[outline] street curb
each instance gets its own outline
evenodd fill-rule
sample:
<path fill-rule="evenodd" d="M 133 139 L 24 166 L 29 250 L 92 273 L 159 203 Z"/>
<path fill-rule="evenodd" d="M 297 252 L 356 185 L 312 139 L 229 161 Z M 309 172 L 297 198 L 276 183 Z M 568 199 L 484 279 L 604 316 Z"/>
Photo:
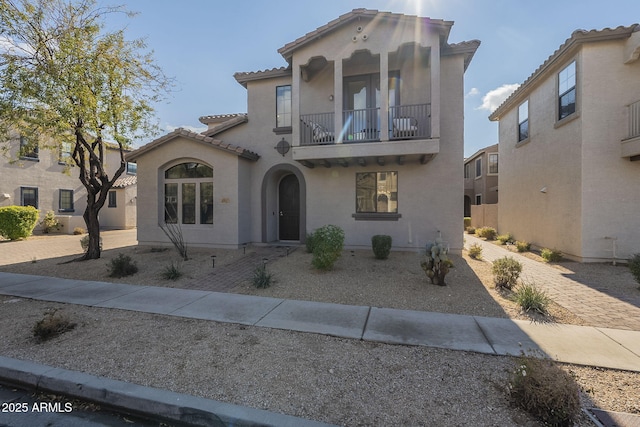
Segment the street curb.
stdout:
<path fill-rule="evenodd" d="M 219 426 L 221 421 L 226 425 L 240 426 L 327 427 L 332 425 L 287 415 L 227 403 L 106 378 L 75 371 L 0 356 L 0 382 L 10 385 L 24 387 L 35 390 L 57 393 L 74 398 L 92 401 L 119 410 L 134 414 L 197 426 Z"/>

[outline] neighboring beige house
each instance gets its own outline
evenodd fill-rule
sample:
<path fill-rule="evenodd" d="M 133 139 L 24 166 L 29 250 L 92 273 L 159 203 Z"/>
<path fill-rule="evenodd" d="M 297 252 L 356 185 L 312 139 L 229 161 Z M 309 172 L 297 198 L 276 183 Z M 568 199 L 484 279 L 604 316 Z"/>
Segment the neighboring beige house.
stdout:
<path fill-rule="evenodd" d="M 489 118 L 499 122 L 500 188 L 499 233 L 512 232 L 516 239 L 529 241 L 540 247 L 556 248 L 570 258 L 586 262 L 626 258 L 640 249 L 640 109 L 640 26 L 636 25 L 598 31 L 575 31 Z"/>
<path fill-rule="evenodd" d="M 208 130 L 200 134 L 178 129 L 129 154 L 128 159 L 138 163 L 138 239 L 141 244 L 169 243 L 158 224 L 180 223 L 186 241 L 193 246 L 236 248 L 243 243 L 303 242 L 307 233 L 329 223 L 344 228 L 347 247 L 371 247 L 371 237 L 376 234 L 391 234 L 394 248 L 417 249 L 440 234 L 455 252 L 462 249 L 462 223 L 455 213 L 462 211 L 460 162 L 463 158 L 463 75 L 480 43 L 476 41 L 450 44 L 448 38 L 453 22 L 363 9 L 356 9 L 278 49 L 288 64 L 282 68 L 235 74 L 236 81 L 247 89 L 248 114 L 201 117 L 201 122 L 208 125 Z"/>
<path fill-rule="evenodd" d="M 475 153 L 464 161 L 464 216 L 471 216 L 471 205 L 495 204 L 498 203 L 498 162 L 499 156 L 497 144 L 480 149 Z"/>
<path fill-rule="evenodd" d="M 7 151 L 0 159 L 0 206 L 21 205 L 30 205 L 39 209 L 41 220 L 48 211 L 53 211 L 62 227 L 57 232 L 71 234 L 75 227 L 87 228 L 82 217 L 86 206 L 86 191 L 79 179 L 76 166 L 70 166 L 69 160 L 72 148 L 70 144 L 64 146 L 59 151 L 47 149 L 40 150 L 36 147 L 30 147 L 26 140 L 17 136 L 6 143 Z M 135 228 L 136 185 L 129 180 L 123 186 L 113 189 L 114 197 L 116 192 L 127 192 L 129 204 L 125 204 L 123 194 L 121 206 L 114 212 L 107 213 L 107 203 L 100 213 L 101 228 Z M 120 157 L 118 149 L 107 149 L 107 171 L 112 174 L 119 167 Z M 128 173 L 135 174 L 135 163 L 128 167 Z"/>

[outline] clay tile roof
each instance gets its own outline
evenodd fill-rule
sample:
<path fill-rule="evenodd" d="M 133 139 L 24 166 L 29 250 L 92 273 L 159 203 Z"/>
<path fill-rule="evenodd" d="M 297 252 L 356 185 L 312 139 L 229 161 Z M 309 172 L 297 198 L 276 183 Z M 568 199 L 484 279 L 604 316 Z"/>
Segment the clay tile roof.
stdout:
<path fill-rule="evenodd" d="M 130 153 L 126 157 L 127 161 L 131 161 L 160 145 L 179 137 L 182 137 L 206 144 L 214 148 L 229 152 L 243 158 L 254 161 L 258 160 L 260 156 L 253 152 L 240 147 L 225 143 L 223 141 L 209 137 L 205 135 L 190 131 L 182 128 L 179 128 L 159 138 Z"/>
<path fill-rule="evenodd" d="M 292 72 L 290 66 L 284 66 L 282 67 L 269 69 L 260 71 L 250 72 L 237 72 L 233 75 L 236 81 L 246 87 L 247 82 L 255 80 L 278 77 L 286 77 L 291 76 Z"/>
<path fill-rule="evenodd" d="M 205 116 L 201 116 L 199 119 L 200 122 L 204 124 L 213 124 L 222 123 L 234 119 L 240 118 L 242 119 L 247 117 L 247 113 L 235 113 L 231 114 L 211 115 Z"/>
<path fill-rule="evenodd" d="M 573 49 L 585 42 L 592 42 L 626 38 L 630 37 L 633 32 L 640 31 L 640 24 L 634 24 L 630 26 L 619 26 L 615 29 L 607 28 L 600 30 L 585 30 L 579 29 L 574 31 L 571 36 L 530 75 L 489 117 L 489 120 L 495 121 L 500 119 L 501 116 L 508 111 L 515 102 L 519 100 L 520 95 L 529 90 L 541 76 L 546 75 L 553 66 L 564 58 L 567 53 L 573 52 Z"/>
<path fill-rule="evenodd" d="M 123 188 L 137 184 L 137 176 L 135 175 L 125 175 L 127 176 L 122 176 L 117 179 L 113 185 L 112 188 Z"/>

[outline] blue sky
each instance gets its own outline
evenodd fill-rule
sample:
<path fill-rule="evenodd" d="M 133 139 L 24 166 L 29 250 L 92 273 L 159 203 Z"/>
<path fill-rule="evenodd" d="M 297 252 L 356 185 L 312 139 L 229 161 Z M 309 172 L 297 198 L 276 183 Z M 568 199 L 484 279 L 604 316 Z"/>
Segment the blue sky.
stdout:
<path fill-rule="evenodd" d="M 365 8 L 455 21 L 449 40 L 450 44 L 478 38 L 482 43 L 465 75 L 465 156 L 469 156 L 479 149 L 497 142 L 497 124 L 489 121 L 487 117 L 513 85 L 520 84 L 577 29 L 599 29 L 640 22 L 640 0 L 611 0 L 606 2 L 590 0 L 492 0 L 324 0 L 320 2 L 293 0 L 237 0 L 232 2 L 215 0 L 129 0 L 126 7 L 140 13 L 130 20 L 112 16 L 109 26 L 121 26 L 126 24 L 129 38 L 145 37 L 157 61 L 166 74 L 177 79 L 176 89 L 167 101 L 156 106 L 159 123 L 165 133 L 179 127 L 197 129 L 203 127 L 197 118 L 206 115 L 246 112 L 246 90 L 234 80 L 233 73 L 240 71 L 255 71 L 287 65 L 277 50 L 287 43 L 355 8 Z M 101 4 L 120 4 L 116 1 L 101 0 Z"/>

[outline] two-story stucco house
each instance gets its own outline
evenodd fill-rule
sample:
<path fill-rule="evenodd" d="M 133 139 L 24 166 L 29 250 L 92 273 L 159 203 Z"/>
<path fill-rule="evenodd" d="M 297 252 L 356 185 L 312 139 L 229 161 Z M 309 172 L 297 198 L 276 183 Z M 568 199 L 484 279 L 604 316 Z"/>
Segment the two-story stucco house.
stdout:
<path fill-rule="evenodd" d="M 511 232 L 517 239 L 529 241 L 538 246 L 559 249 L 568 257 L 587 262 L 625 258 L 640 250 L 640 193 L 637 189 L 640 179 L 640 27 L 636 25 L 598 31 L 576 31 L 490 116 L 490 120 L 499 121 L 500 188 L 499 233 Z"/>
<path fill-rule="evenodd" d="M 70 158 L 73 150 L 72 144 L 62 144 L 59 150 L 40 149 L 19 135 L 13 135 L 12 139 L 1 144 L 7 150 L 0 158 L 0 206 L 18 205 L 23 206 L 34 206 L 39 210 L 41 220 L 48 211 L 53 211 L 62 227 L 57 231 L 69 234 L 73 233 L 75 227 L 86 228 L 83 217 L 86 206 L 86 189 L 79 180 L 77 169 Z M 136 187 L 135 164 L 130 164 L 125 173 L 117 180 L 109 194 L 109 198 L 99 215 L 101 228 L 110 229 L 119 229 L 134 228 L 136 224 Z M 119 149 L 107 146 L 106 155 L 106 171 L 112 175 L 120 165 Z"/>
<path fill-rule="evenodd" d="M 178 129 L 129 154 L 128 159 L 138 163 L 138 239 L 141 244 L 156 244 L 168 242 L 158 224 L 179 222 L 186 241 L 191 245 L 235 248 L 244 243 L 303 242 L 307 233 L 328 223 L 343 227 L 347 247 L 370 247 L 373 234 L 391 234 L 394 248 L 416 249 L 441 234 L 453 251 L 462 249 L 462 222 L 459 215 L 462 209 L 460 164 L 463 158 L 463 76 L 480 42 L 475 41 L 450 44 L 447 37 L 454 22 L 364 9 L 356 9 L 278 49 L 288 65 L 264 71 L 235 73 L 235 80 L 247 89 L 248 113 L 201 117 L 208 130 L 200 134 Z"/>
<path fill-rule="evenodd" d="M 488 226 L 497 228 L 498 179 L 499 167 L 499 162 L 498 143 L 479 150 L 469 157 L 464 160 L 464 217 L 471 217 L 471 225 L 475 227 Z"/>

